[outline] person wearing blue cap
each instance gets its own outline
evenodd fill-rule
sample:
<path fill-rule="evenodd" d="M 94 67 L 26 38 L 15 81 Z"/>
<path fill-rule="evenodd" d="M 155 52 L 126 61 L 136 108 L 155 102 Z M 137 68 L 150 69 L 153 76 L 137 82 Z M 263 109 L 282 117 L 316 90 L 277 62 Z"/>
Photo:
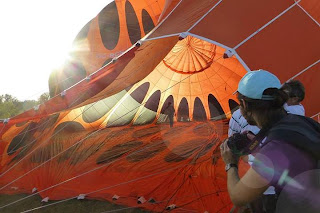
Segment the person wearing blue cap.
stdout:
<path fill-rule="evenodd" d="M 248 153 L 252 153 L 255 157 L 252 167 L 247 172 L 240 180 L 238 173 L 238 157 L 230 147 L 229 138 L 220 145 L 222 159 L 226 165 L 228 191 L 232 202 L 237 206 L 242 206 L 259 198 L 269 186 L 274 186 L 278 197 L 276 210 L 267 211 L 265 208 L 261 212 L 302 212 L 307 213 L 316 212 L 320 212 L 320 196 L 320 189 L 315 187 L 312 181 L 311 175 L 307 175 L 303 180 L 299 179 L 300 175 L 317 168 L 317 162 L 320 158 L 320 125 L 312 119 L 287 113 L 282 106 L 287 102 L 288 96 L 281 88 L 280 80 L 276 76 L 266 70 L 250 71 L 240 80 L 237 91 L 237 96 L 240 103 L 240 111 L 249 124 L 258 126 L 261 130 L 256 136 L 248 134 L 246 136 L 249 140 Z"/>

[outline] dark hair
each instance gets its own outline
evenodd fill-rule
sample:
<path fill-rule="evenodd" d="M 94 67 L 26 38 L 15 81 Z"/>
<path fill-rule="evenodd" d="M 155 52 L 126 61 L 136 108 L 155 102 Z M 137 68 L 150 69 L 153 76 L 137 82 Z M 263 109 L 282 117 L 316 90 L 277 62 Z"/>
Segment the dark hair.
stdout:
<path fill-rule="evenodd" d="M 305 89 L 303 85 L 300 81 L 296 80 L 290 80 L 290 81 L 285 83 L 282 87 L 281 89 L 287 92 L 290 98 L 295 97 L 299 98 L 299 102 L 303 101 L 305 97 Z"/>
<path fill-rule="evenodd" d="M 246 107 L 248 112 L 253 112 L 259 115 L 261 118 L 263 126 L 268 126 L 272 124 L 278 120 L 286 114 L 286 113 L 283 108 L 284 103 L 288 100 L 288 95 L 282 89 L 272 88 L 271 88 L 264 90 L 263 95 L 268 95 L 273 97 L 275 99 L 271 100 L 268 100 L 252 99 L 245 96 L 240 93 L 238 93 L 238 99 L 241 100 L 241 99 L 245 101 L 246 103 Z M 243 108 L 243 104 L 240 100 L 240 104 Z"/>

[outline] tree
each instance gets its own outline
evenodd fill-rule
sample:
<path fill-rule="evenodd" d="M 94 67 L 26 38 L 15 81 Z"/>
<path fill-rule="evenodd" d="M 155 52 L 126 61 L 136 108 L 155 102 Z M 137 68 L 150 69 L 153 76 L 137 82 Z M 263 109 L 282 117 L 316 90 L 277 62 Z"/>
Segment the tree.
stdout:
<path fill-rule="evenodd" d="M 0 118 L 9 118 L 18 114 L 22 111 L 21 110 L 22 105 L 20 101 L 14 97 L 8 94 L 6 94 L 0 96 Z"/>
<path fill-rule="evenodd" d="M 38 98 L 38 104 L 42 104 L 50 99 L 50 96 L 48 92 L 44 93 Z"/>
<path fill-rule="evenodd" d="M 3 95 L 0 95 L 0 119 L 10 118 L 30 109 L 34 107 L 35 106 L 42 104 L 50 99 L 48 91 L 44 93 L 39 97 L 37 101 L 35 100 L 30 100 L 20 101 L 16 98 L 11 95 L 7 94 Z"/>
<path fill-rule="evenodd" d="M 8 102 L 12 102 L 16 103 L 19 102 L 16 98 L 8 94 L 4 94 L 6 95 L 0 95 L 0 103 Z"/>

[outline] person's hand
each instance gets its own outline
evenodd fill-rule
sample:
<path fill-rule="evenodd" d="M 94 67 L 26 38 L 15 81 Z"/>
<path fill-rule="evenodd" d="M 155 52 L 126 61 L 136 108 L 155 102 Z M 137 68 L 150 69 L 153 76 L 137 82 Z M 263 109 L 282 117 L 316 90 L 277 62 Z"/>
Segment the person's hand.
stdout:
<path fill-rule="evenodd" d="M 220 150 L 222 158 L 226 165 L 227 164 L 238 164 L 239 158 L 233 154 L 227 144 L 227 140 L 229 139 L 226 139 L 220 146 Z"/>
<path fill-rule="evenodd" d="M 257 136 L 252 133 L 252 132 L 248 132 L 246 133 L 249 140 L 250 139 L 251 141 Z"/>
<path fill-rule="evenodd" d="M 249 160 L 249 156 L 247 155 L 243 156 L 240 158 L 246 163 L 248 163 Z"/>

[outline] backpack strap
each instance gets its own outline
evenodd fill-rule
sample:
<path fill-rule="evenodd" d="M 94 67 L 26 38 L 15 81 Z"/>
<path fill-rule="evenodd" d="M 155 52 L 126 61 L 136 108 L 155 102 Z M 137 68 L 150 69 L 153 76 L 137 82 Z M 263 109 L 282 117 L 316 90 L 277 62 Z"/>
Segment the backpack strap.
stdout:
<path fill-rule="evenodd" d="M 272 140 L 275 140 L 287 142 L 309 153 L 314 157 L 320 161 L 320 124 L 312 119 L 307 117 L 289 114 L 276 123 L 270 127 L 261 129 L 260 131 L 253 140 L 250 144 L 248 148 L 251 153 L 256 151 L 261 148 L 265 145 Z M 262 141 L 265 139 L 266 137 L 266 141 Z"/>
<path fill-rule="evenodd" d="M 320 125 L 316 122 L 311 119 L 307 118 L 303 116 L 291 115 L 287 115 L 289 116 L 282 120 L 270 129 L 268 135 L 268 140 L 275 140 L 287 142 L 295 146 L 300 149 L 305 151 L 309 153 L 318 160 L 320 160 Z"/>

